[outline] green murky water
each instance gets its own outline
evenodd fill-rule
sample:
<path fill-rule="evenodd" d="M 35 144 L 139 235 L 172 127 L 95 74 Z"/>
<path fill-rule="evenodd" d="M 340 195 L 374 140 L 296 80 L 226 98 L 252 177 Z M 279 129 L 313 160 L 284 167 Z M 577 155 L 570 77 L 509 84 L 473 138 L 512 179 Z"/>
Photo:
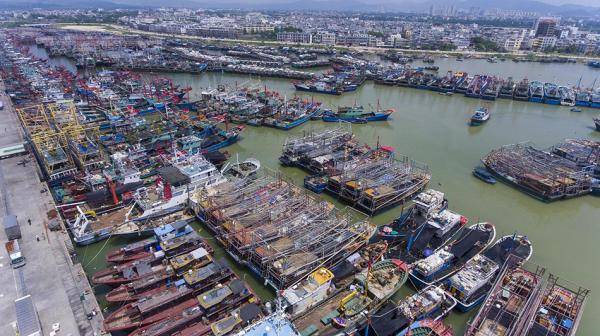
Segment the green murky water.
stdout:
<path fill-rule="evenodd" d="M 549 146 L 571 136 L 600 140 L 600 132 L 594 131 L 592 118 L 599 115 L 599 110 L 585 109 L 580 113 L 569 112 L 569 108 L 505 100 L 491 102 L 492 118 L 486 125 L 476 128 L 467 126 L 467 119 L 482 102 L 457 95 L 447 97 L 431 92 L 406 88 L 379 86 L 369 82 L 355 92 L 341 97 L 314 95 L 315 99 L 323 102 L 330 108 L 354 103 L 375 105 L 379 101 L 384 108 L 391 107 L 398 110 L 388 122 L 352 126 L 360 140 L 373 145 L 377 142 L 395 147 L 398 153 L 407 155 L 430 166 L 433 176 L 430 186 L 445 192 L 452 209 L 470 218 L 471 222 L 489 221 L 497 225 L 498 235 L 509 234 L 517 231 L 528 236 L 534 244 L 533 262 L 547 267 L 548 271 L 592 290 L 579 330 L 578 335 L 597 335 L 600 330 L 600 322 L 595 317 L 600 315 L 600 270 L 596 245 L 600 237 L 600 199 L 589 196 L 548 204 L 540 202 L 504 184 L 488 185 L 472 177 L 471 170 L 488 151 L 501 145 L 518 142 L 531 141 L 540 146 Z M 580 64 L 549 64 L 505 62 L 490 64 L 482 60 L 467 60 L 461 63 L 448 59 L 435 62 L 443 71 L 450 70 L 493 73 L 499 75 L 575 84 L 583 77 L 582 84 L 589 85 L 600 73 Z M 280 170 L 300 184 L 305 173 L 297 169 L 280 167 L 277 158 L 286 137 L 301 134 L 310 129 L 323 129 L 334 125 L 312 121 L 288 132 L 267 128 L 248 127 L 244 132 L 242 140 L 227 149 L 231 154 L 258 158 L 264 166 Z M 263 85 L 291 96 L 296 94 L 288 81 L 208 73 L 200 75 L 166 74 L 176 82 L 194 88 L 192 99 L 203 88 L 216 86 L 220 84 L 241 85 L 246 84 Z M 124 240 L 112 239 L 107 243 L 103 242 L 77 250 L 89 274 L 105 266 L 103 252 L 123 244 Z M 260 281 L 251 277 L 245 270 L 235 267 L 236 272 L 249 280 L 257 292 L 265 298 L 272 297 L 273 292 L 262 287 Z M 454 326 L 456 334 L 462 333 L 465 323 L 473 314 L 452 313 L 447 320 Z M 399 207 L 372 218 L 377 225 L 387 223 L 401 213 Z M 217 258 L 225 253 L 217 249 Z M 98 287 L 100 293 L 106 290 Z"/>

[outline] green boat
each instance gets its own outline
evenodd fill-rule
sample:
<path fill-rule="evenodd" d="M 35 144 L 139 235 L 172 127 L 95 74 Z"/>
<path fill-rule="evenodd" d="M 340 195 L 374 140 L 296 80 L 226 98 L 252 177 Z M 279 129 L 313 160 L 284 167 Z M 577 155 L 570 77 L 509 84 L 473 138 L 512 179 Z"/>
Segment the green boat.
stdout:
<path fill-rule="evenodd" d="M 392 296 L 404 285 L 408 277 L 408 265 L 398 259 L 385 259 L 374 264 L 369 271 L 365 271 L 356 276 L 356 280 L 361 286 L 365 288 L 366 295 L 356 290 L 353 291 L 343 299 L 340 304 L 340 309 L 343 313 L 344 317 L 350 318 L 360 313 L 369 307 L 373 308 L 388 300 Z"/>

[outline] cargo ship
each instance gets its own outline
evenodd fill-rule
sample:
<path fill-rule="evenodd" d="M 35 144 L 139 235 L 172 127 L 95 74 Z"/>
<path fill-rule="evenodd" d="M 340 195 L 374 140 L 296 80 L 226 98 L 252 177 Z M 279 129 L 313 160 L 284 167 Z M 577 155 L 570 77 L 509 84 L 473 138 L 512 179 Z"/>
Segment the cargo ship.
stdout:
<path fill-rule="evenodd" d="M 443 282 L 447 282 L 447 279 L 459 270 L 470 260 L 487 248 L 495 238 L 496 230 L 494 225 L 490 223 L 478 223 L 462 230 L 456 240 L 449 244 L 437 250 L 430 255 L 413 263 L 409 274 L 412 284 L 417 288 L 421 288 Z"/>
<path fill-rule="evenodd" d="M 450 277 L 447 287 L 448 292 L 457 300 L 457 308 L 462 312 L 466 312 L 471 310 L 484 301 L 486 296 L 490 290 L 498 274 L 510 255 L 516 255 L 522 262 L 526 262 L 531 256 L 533 251 L 531 242 L 524 236 L 515 235 L 509 236 L 505 236 L 501 238 L 488 249 L 467 262 L 457 273 Z"/>

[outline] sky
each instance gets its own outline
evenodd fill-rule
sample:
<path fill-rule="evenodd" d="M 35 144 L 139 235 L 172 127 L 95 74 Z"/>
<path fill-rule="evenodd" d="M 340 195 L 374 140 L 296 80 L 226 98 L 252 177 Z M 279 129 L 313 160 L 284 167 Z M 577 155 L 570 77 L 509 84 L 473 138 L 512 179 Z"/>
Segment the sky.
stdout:
<path fill-rule="evenodd" d="M 568 4 L 576 4 L 590 6 L 600 7 L 600 0 L 542 0 L 542 3 L 543 2 L 555 5 Z"/>

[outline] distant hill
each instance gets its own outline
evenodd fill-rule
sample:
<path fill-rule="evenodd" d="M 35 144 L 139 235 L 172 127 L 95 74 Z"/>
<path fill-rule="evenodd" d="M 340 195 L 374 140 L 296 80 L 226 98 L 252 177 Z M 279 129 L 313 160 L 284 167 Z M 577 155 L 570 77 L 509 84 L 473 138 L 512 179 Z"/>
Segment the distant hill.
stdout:
<path fill-rule="evenodd" d="M 222 0 L 218 1 L 206 0 L 24 0 L 20 1 L 12 0 L 0 0 L 0 9 L 29 9 L 34 7 L 45 8 L 126 8 L 150 8 L 166 6 L 171 7 L 242 9 L 271 10 L 326 10 L 349 11 L 375 11 L 398 12 L 427 12 L 431 6 L 453 6 L 457 8 L 468 9 L 474 7 L 485 9 L 509 9 L 538 12 L 544 14 L 567 15 L 580 15 L 585 16 L 600 15 L 600 3 L 595 7 L 570 4 L 560 5 L 555 5 L 536 0 L 429 0 L 425 1 L 413 0 L 246 0 Z"/>

